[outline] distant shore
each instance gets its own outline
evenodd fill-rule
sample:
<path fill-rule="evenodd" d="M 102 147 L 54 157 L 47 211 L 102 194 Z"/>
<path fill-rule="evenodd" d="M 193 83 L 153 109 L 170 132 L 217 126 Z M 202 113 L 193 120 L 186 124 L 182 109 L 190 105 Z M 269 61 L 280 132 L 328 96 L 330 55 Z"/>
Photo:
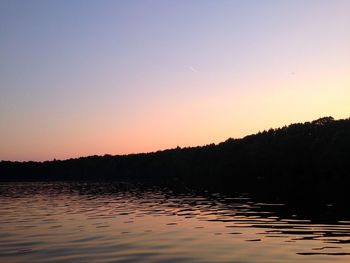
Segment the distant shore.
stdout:
<path fill-rule="evenodd" d="M 324 117 L 311 122 L 293 124 L 276 129 L 272 129 L 247 136 L 241 139 L 229 139 L 221 143 L 198 147 L 178 148 L 150 153 L 115 156 L 108 155 L 84 157 L 60 161 L 28 162 L 0 161 L 0 181 L 20 181 L 91 180 L 127 180 L 143 182 L 160 183 L 171 185 L 181 185 L 190 187 L 228 190 L 239 188 L 257 189 L 272 192 L 302 193 L 310 191 L 325 195 L 338 195 L 346 190 L 350 185 L 350 119 L 335 120 L 331 117 Z"/>

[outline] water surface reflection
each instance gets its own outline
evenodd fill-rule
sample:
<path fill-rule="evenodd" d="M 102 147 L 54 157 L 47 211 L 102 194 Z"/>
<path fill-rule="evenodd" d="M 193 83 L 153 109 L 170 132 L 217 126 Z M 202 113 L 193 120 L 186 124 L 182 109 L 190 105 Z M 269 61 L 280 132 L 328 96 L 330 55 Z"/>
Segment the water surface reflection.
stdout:
<path fill-rule="evenodd" d="M 92 183 L 4 183 L 0 185 L 0 258 L 2 262 L 174 262 L 294 262 L 298 260 L 305 262 L 335 261 L 350 262 L 350 218 L 346 215 L 342 215 L 330 204 L 314 211 L 309 210 L 299 210 L 281 203 L 264 202 L 253 198 L 247 192 L 229 196 L 216 193 L 196 193 L 192 192 L 180 193 L 168 189 L 150 188 L 143 188 L 128 184 Z"/>

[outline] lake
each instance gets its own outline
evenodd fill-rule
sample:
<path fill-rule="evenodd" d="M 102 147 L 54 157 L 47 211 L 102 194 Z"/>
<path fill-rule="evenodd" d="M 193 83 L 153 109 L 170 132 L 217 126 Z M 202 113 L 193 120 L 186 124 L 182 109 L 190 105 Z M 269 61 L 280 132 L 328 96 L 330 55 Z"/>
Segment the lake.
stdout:
<path fill-rule="evenodd" d="M 123 183 L 79 183 L 55 182 L 51 183 L 0 183 L 0 262 L 270 262 L 350 262 L 350 217 L 332 203 L 321 206 L 300 207 L 281 202 L 263 201 L 248 193 L 240 193 L 226 194 L 189 191 L 175 191 L 167 188 L 153 187 L 144 187 Z"/>

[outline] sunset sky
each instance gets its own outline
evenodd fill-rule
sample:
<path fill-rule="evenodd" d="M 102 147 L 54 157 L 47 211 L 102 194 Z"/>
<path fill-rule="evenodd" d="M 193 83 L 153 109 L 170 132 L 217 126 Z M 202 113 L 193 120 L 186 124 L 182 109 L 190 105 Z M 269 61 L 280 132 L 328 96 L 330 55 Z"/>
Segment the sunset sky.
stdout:
<path fill-rule="evenodd" d="M 296 122 L 310 121 L 324 116 L 332 116 L 337 119 L 350 117 L 350 0 L 306 1 L 265 1 L 261 0 L 223 1 L 186 0 L 160 1 L 88 1 L 69 0 L 51 1 L 33 1 L 0 0 L 0 160 L 50 160 L 98 154 L 123 154 L 152 151 L 169 148 L 202 145 L 221 142 L 230 137 L 237 138 L 263 130 Z"/>

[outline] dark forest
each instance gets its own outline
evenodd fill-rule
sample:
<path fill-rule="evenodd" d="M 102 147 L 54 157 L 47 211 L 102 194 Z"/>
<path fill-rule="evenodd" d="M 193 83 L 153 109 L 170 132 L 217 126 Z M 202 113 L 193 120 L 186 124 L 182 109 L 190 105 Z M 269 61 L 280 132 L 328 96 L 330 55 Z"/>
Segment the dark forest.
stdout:
<path fill-rule="evenodd" d="M 230 191 L 246 189 L 250 191 L 255 191 L 304 197 L 310 195 L 318 197 L 333 197 L 346 198 L 350 184 L 350 119 L 335 120 L 331 117 L 324 117 L 314 121 L 295 124 L 265 131 L 239 139 L 230 138 L 222 143 L 203 146 L 183 148 L 177 148 L 149 153 L 111 156 L 111 155 L 82 157 L 75 159 L 46 161 L 42 162 L 22 162 L 0 161 L 0 181 L 101 181 L 132 181 L 156 184 L 166 184 L 171 186 L 213 190 Z"/>

